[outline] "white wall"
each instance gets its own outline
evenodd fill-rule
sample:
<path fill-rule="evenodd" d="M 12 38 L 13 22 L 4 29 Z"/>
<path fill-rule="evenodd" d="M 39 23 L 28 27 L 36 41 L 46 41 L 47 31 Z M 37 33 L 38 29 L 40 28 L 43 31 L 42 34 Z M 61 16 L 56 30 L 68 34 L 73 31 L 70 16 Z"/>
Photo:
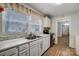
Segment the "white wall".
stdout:
<path fill-rule="evenodd" d="M 75 48 L 75 41 L 76 37 L 75 39 L 76 35 L 79 35 L 79 11 L 72 13 L 66 15 L 64 16 L 70 19 L 71 23 L 70 26 L 71 24 L 70 29 L 70 33 L 69 46 L 73 48 Z M 56 25 L 57 20 L 59 20 L 65 17 L 62 16 L 58 16 L 60 17 L 56 17 L 52 18 L 52 32 L 56 34 L 57 34 L 57 27 L 56 29 L 57 23 Z M 55 34 L 55 43 L 57 43 L 57 36 Z"/>
<path fill-rule="evenodd" d="M 0 13 L 0 32 L 2 32 L 2 13 Z"/>
<path fill-rule="evenodd" d="M 62 22 L 58 22 L 58 30 L 57 28 L 58 34 L 57 35 L 58 37 L 62 37 Z"/>
<path fill-rule="evenodd" d="M 70 40 L 70 46 L 75 48 L 75 45 L 76 35 L 79 35 L 79 12 L 75 12 L 77 13 L 71 14 L 71 27 Z"/>

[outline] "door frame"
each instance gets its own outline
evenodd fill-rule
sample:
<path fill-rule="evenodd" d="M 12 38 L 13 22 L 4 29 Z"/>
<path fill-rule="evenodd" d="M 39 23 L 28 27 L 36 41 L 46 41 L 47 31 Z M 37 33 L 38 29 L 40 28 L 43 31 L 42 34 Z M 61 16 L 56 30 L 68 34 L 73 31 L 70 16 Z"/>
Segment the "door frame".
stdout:
<path fill-rule="evenodd" d="M 69 28 L 69 45 L 70 47 L 70 43 L 71 31 L 71 18 L 69 17 L 62 17 L 64 18 L 56 19 L 56 30 L 55 34 L 56 32 L 55 39 L 55 44 L 58 44 L 58 22 L 65 21 L 69 21 L 69 25 L 70 23 Z"/>

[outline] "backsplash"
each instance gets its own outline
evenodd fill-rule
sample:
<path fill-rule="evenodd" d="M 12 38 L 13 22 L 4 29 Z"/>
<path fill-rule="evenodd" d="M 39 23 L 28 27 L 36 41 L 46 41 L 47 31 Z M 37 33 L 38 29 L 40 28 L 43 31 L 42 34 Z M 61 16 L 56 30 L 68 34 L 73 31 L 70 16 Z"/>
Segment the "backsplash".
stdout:
<path fill-rule="evenodd" d="M 0 41 L 9 40 L 19 38 L 25 37 L 30 33 L 28 32 L 16 32 L 18 33 L 10 32 L 12 33 L 9 32 L 7 33 L 0 33 Z M 40 32 L 36 33 L 38 32 L 33 32 L 33 34 L 38 35 L 42 35 L 44 33 L 38 33 Z"/>
<path fill-rule="evenodd" d="M 14 39 L 27 36 L 27 32 L 22 33 L 24 32 L 19 33 L 21 32 L 17 33 L 0 33 L 0 41 L 7 40 Z"/>

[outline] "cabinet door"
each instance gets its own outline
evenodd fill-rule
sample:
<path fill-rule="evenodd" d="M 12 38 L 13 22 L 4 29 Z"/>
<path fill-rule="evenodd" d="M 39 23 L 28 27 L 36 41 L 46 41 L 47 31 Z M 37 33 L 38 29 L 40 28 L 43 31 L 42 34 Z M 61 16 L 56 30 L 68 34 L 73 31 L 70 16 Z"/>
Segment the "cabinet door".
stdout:
<path fill-rule="evenodd" d="M 79 36 L 77 36 L 76 39 L 76 54 L 79 55 Z"/>
<path fill-rule="evenodd" d="M 18 56 L 16 52 L 16 54 L 9 55 L 12 56 Z"/>
<path fill-rule="evenodd" d="M 0 56 L 12 56 L 16 55 L 17 57 L 18 53 L 18 49 L 17 48 L 14 48 L 7 50 L 0 53 Z"/>
<path fill-rule="evenodd" d="M 46 38 L 43 38 L 43 49 L 42 53 L 44 53 L 46 50 Z"/>
<path fill-rule="evenodd" d="M 50 37 L 45 37 L 47 38 L 43 38 L 43 54 L 50 46 Z"/>
<path fill-rule="evenodd" d="M 43 53 L 43 48 L 44 50 L 43 45 L 43 41 L 42 38 L 39 44 L 39 55 L 42 55 Z"/>
<path fill-rule="evenodd" d="M 50 46 L 50 37 L 49 35 L 47 39 L 49 40 L 47 40 L 48 42 L 48 49 Z"/>
<path fill-rule="evenodd" d="M 48 49 L 50 45 L 50 41 L 49 37 L 46 37 L 45 42 L 46 40 L 46 48 L 45 46 L 46 50 Z"/>
<path fill-rule="evenodd" d="M 29 49 L 29 45 L 27 44 L 22 44 L 24 45 L 20 45 L 19 48 L 19 52 L 25 50 Z"/>
<path fill-rule="evenodd" d="M 30 47 L 30 56 L 39 56 L 39 44 L 37 42 L 37 44 Z"/>
<path fill-rule="evenodd" d="M 29 50 L 25 50 L 20 52 L 19 51 L 19 56 L 29 56 Z"/>

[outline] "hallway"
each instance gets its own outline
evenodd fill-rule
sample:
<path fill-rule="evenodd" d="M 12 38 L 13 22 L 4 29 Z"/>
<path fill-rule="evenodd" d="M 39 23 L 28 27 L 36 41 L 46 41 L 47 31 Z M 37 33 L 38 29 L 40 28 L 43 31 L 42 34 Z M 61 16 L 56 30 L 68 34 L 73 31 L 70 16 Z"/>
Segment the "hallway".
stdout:
<path fill-rule="evenodd" d="M 54 47 L 49 48 L 47 52 L 46 51 L 46 55 L 51 56 L 75 56 L 76 54 L 75 55 L 75 50 L 72 48 L 68 47 L 69 43 L 68 45 L 68 36 L 64 36 L 64 37 L 58 39 L 58 44 L 53 46 Z"/>

